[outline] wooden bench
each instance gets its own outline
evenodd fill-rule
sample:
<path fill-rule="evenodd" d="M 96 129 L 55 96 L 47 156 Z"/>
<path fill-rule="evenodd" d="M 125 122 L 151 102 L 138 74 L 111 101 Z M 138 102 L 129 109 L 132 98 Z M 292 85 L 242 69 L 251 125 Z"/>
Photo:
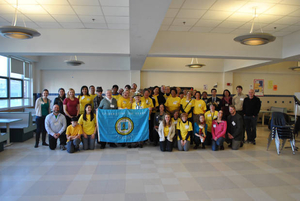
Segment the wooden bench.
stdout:
<path fill-rule="evenodd" d="M 33 137 L 33 133 L 36 129 L 36 124 L 33 124 L 33 122 L 31 112 L 0 112 L 0 118 L 9 119 L 22 119 L 22 121 L 14 122 L 16 123 L 11 123 L 10 128 L 10 141 L 13 142 L 23 142 Z M 6 127 L 5 125 L 1 124 L 0 126 L 1 132 L 5 131 Z"/>

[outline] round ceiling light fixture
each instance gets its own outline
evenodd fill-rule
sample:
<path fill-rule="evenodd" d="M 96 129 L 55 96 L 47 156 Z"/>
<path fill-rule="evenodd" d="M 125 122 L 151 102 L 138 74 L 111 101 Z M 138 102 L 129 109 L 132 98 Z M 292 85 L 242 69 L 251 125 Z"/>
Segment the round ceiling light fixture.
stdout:
<path fill-rule="evenodd" d="M 193 68 L 200 68 L 207 65 L 203 64 L 199 63 L 197 58 L 195 58 L 195 62 L 196 61 L 194 64 L 194 58 L 192 58 L 191 64 L 187 64 L 186 67 Z"/>
<path fill-rule="evenodd" d="M 300 71 L 300 62 L 298 62 L 298 66 L 290 67 L 288 68 L 294 71 Z"/>
<path fill-rule="evenodd" d="M 75 59 L 70 58 L 70 60 L 65 60 L 64 62 L 68 64 L 66 65 L 73 66 L 79 66 L 86 63 L 82 62 L 84 61 L 77 60 L 77 56 L 75 56 Z"/>

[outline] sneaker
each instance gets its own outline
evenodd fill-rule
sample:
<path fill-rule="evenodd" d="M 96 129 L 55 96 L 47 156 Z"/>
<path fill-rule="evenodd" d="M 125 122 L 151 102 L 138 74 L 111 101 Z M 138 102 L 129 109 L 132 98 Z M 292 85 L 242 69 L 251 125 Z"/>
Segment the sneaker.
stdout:
<path fill-rule="evenodd" d="M 112 143 L 111 142 L 110 147 L 113 147 L 114 148 L 118 146 L 114 143 Z"/>
<path fill-rule="evenodd" d="M 60 145 L 60 149 L 63 151 L 67 149 L 66 148 L 65 145 Z"/>
<path fill-rule="evenodd" d="M 45 142 L 43 142 L 42 145 L 45 146 L 50 146 Z"/>
<path fill-rule="evenodd" d="M 224 146 L 220 146 L 220 150 L 224 150 Z"/>

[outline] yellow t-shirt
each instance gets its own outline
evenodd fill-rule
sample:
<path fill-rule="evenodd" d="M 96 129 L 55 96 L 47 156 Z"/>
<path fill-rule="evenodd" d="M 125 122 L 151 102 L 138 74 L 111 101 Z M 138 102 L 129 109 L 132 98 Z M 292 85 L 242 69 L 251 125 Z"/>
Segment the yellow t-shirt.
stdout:
<path fill-rule="evenodd" d="M 196 100 L 195 98 L 194 103 L 194 108 L 193 113 L 196 114 L 204 114 L 207 109 L 206 104 L 203 100 L 199 99 L 201 100 Z"/>
<path fill-rule="evenodd" d="M 146 103 L 142 101 L 141 101 L 139 105 L 141 108 L 142 109 L 148 108 L 146 106 Z M 137 109 L 136 106 L 137 106 L 136 102 L 133 102 L 132 105 L 132 109 Z"/>
<path fill-rule="evenodd" d="M 207 131 L 210 132 L 212 131 L 212 121 L 216 119 L 217 119 L 218 111 L 215 111 L 212 115 L 211 111 L 207 111 L 205 114 L 205 121 L 207 125 Z"/>
<path fill-rule="evenodd" d="M 84 95 L 82 96 L 78 96 L 80 107 L 80 114 L 83 114 L 84 113 L 84 109 L 86 104 L 91 104 L 92 106 L 93 100 L 91 96 Z"/>
<path fill-rule="evenodd" d="M 82 133 L 82 129 L 81 125 L 78 124 L 74 127 L 71 125 L 68 126 L 66 131 L 66 135 L 68 136 L 72 136 L 81 135 Z M 67 142 L 69 141 L 68 139 Z"/>
<path fill-rule="evenodd" d="M 170 127 L 166 126 L 164 128 L 164 136 L 167 137 L 169 133 L 169 128 Z"/>
<path fill-rule="evenodd" d="M 183 108 L 186 113 L 187 113 L 192 109 L 190 108 L 194 107 L 194 100 L 192 99 L 188 100 L 185 98 L 184 97 L 181 101 L 182 108 Z M 188 114 L 188 118 L 191 118 L 192 116 L 192 112 Z"/>
<path fill-rule="evenodd" d="M 125 99 L 125 98 L 121 96 L 117 102 L 118 108 L 123 109 L 130 109 L 132 108 L 132 104 L 130 102 L 130 98 Z"/>
<path fill-rule="evenodd" d="M 170 93 L 168 97 L 166 94 L 163 95 L 165 99 L 166 100 L 171 97 L 172 97 Z"/>
<path fill-rule="evenodd" d="M 91 115 L 89 114 L 87 114 L 86 117 L 87 120 L 86 121 L 83 119 L 83 115 L 81 115 L 78 122 L 82 127 L 85 134 L 90 135 L 94 134 L 95 129 L 96 125 L 96 118 L 95 114 L 94 117 L 92 121 L 90 121 L 91 117 Z"/>
<path fill-rule="evenodd" d="M 152 99 L 153 97 L 155 101 L 155 107 L 158 107 L 159 106 L 158 97 L 157 99 L 158 95 L 152 95 Z"/>
<path fill-rule="evenodd" d="M 192 123 L 190 121 L 186 121 L 184 124 L 182 121 L 179 123 L 177 123 L 176 127 L 179 131 L 180 129 L 181 136 L 183 141 L 184 140 L 185 140 L 187 135 L 189 131 L 193 131 Z M 190 141 L 190 135 L 189 138 L 186 140 Z M 180 140 L 180 138 L 178 135 L 178 140 Z"/>
<path fill-rule="evenodd" d="M 149 96 L 146 100 L 145 97 L 141 97 L 141 101 L 144 102 L 145 102 L 146 108 L 151 108 L 149 107 L 153 108 L 154 107 L 152 99 L 151 99 Z"/>
<path fill-rule="evenodd" d="M 172 112 L 176 110 L 179 110 L 180 108 L 181 99 L 178 97 L 173 98 L 171 95 L 166 101 L 165 105 L 171 113 Z"/>
<path fill-rule="evenodd" d="M 112 97 L 116 99 L 118 101 L 120 97 L 123 97 L 119 94 L 117 95 L 112 95 Z"/>
<path fill-rule="evenodd" d="M 176 126 L 180 121 L 181 123 L 181 119 L 178 117 L 175 121 L 174 117 L 172 117 L 172 121 L 175 125 L 176 128 Z"/>

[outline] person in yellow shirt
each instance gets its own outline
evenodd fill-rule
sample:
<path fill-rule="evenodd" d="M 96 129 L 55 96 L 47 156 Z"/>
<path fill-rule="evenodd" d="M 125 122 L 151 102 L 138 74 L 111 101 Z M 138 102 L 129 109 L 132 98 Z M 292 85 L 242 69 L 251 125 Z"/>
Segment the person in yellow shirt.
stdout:
<path fill-rule="evenodd" d="M 82 115 L 84 113 L 84 109 L 86 104 L 92 104 L 93 100 L 90 96 L 88 91 L 88 87 L 86 86 L 82 86 L 81 89 L 81 93 L 78 97 L 79 100 L 80 110 L 79 114 Z"/>
<path fill-rule="evenodd" d="M 177 111 L 174 111 L 172 119 L 173 124 L 174 123 L 176 129 L 178 123 L 182 121 L 181 120 L 179 116 L 179 111 L 175 110 Z M 178 131 L 179 130 L 175 129 L 175 134 L 173 140 L 174 144 L 173 142 L 173 147 L 177 148 L 178 145 L 177 141 Z"/>
<path fill-rule="evenodd" d="M 92 109 L 92 108 L 91 104 L 87 104 L 85 107 L 85 109 L 84 114 L 80 116 L 78 123 L 82 126 L 83 130 L 82 139 L 83 145 L 83 149 L 86 150 L 91 149 L 89 150 L 94 150 L 95 145 L 96 127 L 96 117 Z"/>
<path fill-rule="evenodd" d="M 92 100 L 92 108 L 94 111 L 94 101 L 93 101 L 97 95 L 96 93 L 95 95 L 95 86 L 94 85 L 90 85 L 89 88 L 89 93 Z"/>
<path fill-rule="evenodd" d="M 132 108 L 132 104 L 129 96 L 130 93 L 129 90 L 125 90 L 122 95 L 117 102 L 118 108 L 119 109 L 130 109 Z"/>
<path fill-rule="evenodd" d="M 207 109 L 205 101 L 204 102 L 201 98 L 201 94 L 200 91 L 196 91 L 195 96 L 194 102 L 193 119 L 193 124 L 198 123 L 200 115 L 201 114 L 205 114 L 205 113 Z"/>
<path fill-rule="evenodd" d="M 176 93 L 176 89 L 172 88 L 171 91 L 171 96 L 167 99 L 165 104 L 166 108 L 166 110 L 172 117 L 173 115 L 173 114 L 175 110 L 179 110 L 180 108 L 181 99 L 178 97 L 177 97 Z"/>
<path fill-rule="evenodd" d="M 152 143 L 153 141 L 153 122 L 151 118 L 152 111 L 154 107 L 153 100 L 150 96 L 150 90 L 148 89 L 144 89 L 143 91 L 144 95 L 145 96 L 141 97 L 141 101 L 146 103 L 146 108 L 149 108 L 150 112 L 149 113 L 149 139 Z"/>
<path fill-rule="evenodd" d="M 66 134 L 67 140 L 67 152 L 70 153 L 74 153 L 75 151 L 79 151 L 80 138 L 82 133 L 82 128 L 78 123 L 78 118 L 76 117 L 72 117 L 71 120 L 71 126 L 70 124 L 67 128 Z"/>
<path fill-rule="evenodd" d="M 118 92 L 119 87 L 117 86 L 119 85 L 113 85 L 112 90 L 112 97 L 116 99 L 118 102 L 118 100 L 121 96 Z"/>
<path fill-rule="evenodd" d="M 209 105 L 210 111 L 207 111 L 205 114 L 205 121 L 207 125 L 207 136 L 206 136 L 204 144 L 207 145 L 211 145 L 212 135 L 212 124 L 213 120 L 216 120 L 218 116 L 218 111 L 215 111 L 216 105 L 215 103 L 210 103 Z"/>
<path fill-rule="evenodd" d="M 171 97 L 170 90 L 171 92 L 171 90 L 170 86 L 166 86 L 165 88 L 165 92 L 164 97 L 166 101 L 169 97 Z"/>
<path fill-rule="evenodd" d="M 192 122 L 192 114 L 194 107 L 194 101 L 191 97 L 191 93 L 189 90 L 187 93 L 187 96 L 181 100 L 180 107 L 181 114 L 182 113 L 187 113 L 188 115 L 188 120 Z"/>
<path fill-rule="evenodd" d="M 181 116 L 181 122 L 177 124 L 178 136 L 177 141 L 178 139 L 178 150 L 181 151 L 188 151 L 190 147 L 190 137 L 193 133 L 193 129 L 192 124 L 189 120 L 188 122 L 188 116 L 186 113 L 182 113 Z"/>
<path fill-rule="evenodd" d="M 173 138 L 175 134 L 175 128 L 174 124 L 171 119 L 171 116 L 168 114 L 167 113 L 164 117 L 163 121 L 159 124 L 158 132 L 159 136 L 160 146 L 161 151 L 167 151 L 172 152 L 173 148 Z"/>

